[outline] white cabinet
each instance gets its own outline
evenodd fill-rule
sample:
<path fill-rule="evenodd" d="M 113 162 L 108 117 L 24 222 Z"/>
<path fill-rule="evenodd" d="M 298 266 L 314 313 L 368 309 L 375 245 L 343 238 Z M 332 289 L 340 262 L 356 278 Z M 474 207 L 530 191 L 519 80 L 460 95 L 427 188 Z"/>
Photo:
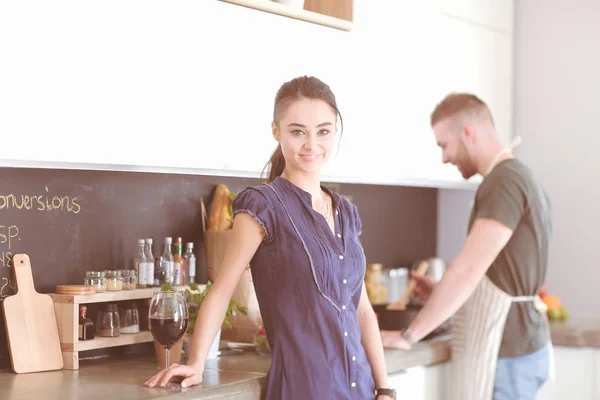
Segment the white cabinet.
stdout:
<path fill-rule="evenodd" d="M 514 0 L 431 0 L 436 10 L 442 13 L 496 30 L 509 33 L 513 33 L 514 23 Z"/>
<path fill-rule="evenodd" d="M 463 179 L 453 166 L 444 166 L 429 123 L 430 113 L 443 96 L 453 90 L 472 90 L 490 104 L 501 132 L 510 133 L 512 102 L 512 29 L 497 28 L 512 25 L 512 0 L 430 0 L 425 4 L 411 2 L 355 2 L 355 26 L 350 33 L 222 2 L 183 2 L 179 8 L 166 8 L 159 4 L 107 3 L 100 14 L 80 7 L 77 15 L 49 5 L 32 17 L 25 6 L 15 5 L 1 28 L 16 38 L 5 51 L 7 59 L 17 61 L 0 65 L 0 72 L 12 79 L 0 94 L 0 109 L 7 110 L 0 119 L 0 131 L 6 132 L 6 148 L 27 148 L 27 152 L 5 153 L 0 159 L 0 165 L 14 165 L 15 160 L 31 167 L 40 162 L 103 165 L 108 169 L 184 169 L 186 173 L 214 173 L 236 176 L 258 176 L 276 145 L 270 129 L 275 92 L 283 82 L 300 75 L 315 75 L 330 85 L 335 93 L 344 118 L 345 132 L 338 152 L 323 172 L 331 181 L 363 183 L 438 185 L 432 182 L 463 183 Z M 79 32 L 75 37 L 64 32 Z"/>
<path fill-rule="evenodd" d="M 451 362 L 448 362 L 428 367 L 425 369 L 424 390 L 423 400 L 444 400 L 447 398 L 449 391 Z"/>
<path fill-rule="evenodd" d="M 578 347 L 571 347 L 555 346 L 554 350 L 555 354 L 556 374 L 556 378 L 555 382 L 548 381 L 541 389 L 535 400 L 562 400 L 566 399 L 589 400 L 594 400 L 600 398 L 600 380 L 598 374 L 600 370 L 600 350 L 590 348 Z"/>
<path fill-rule="evenodd" d="M 413 367 L 399 373 L 391 374 L 388 379 L 391 387 L 396 389 L 398 399 L 425 400 L 445 400 L 448 392 L 450 363 L 446 362 L 438 365 L 427 367 Z"/>

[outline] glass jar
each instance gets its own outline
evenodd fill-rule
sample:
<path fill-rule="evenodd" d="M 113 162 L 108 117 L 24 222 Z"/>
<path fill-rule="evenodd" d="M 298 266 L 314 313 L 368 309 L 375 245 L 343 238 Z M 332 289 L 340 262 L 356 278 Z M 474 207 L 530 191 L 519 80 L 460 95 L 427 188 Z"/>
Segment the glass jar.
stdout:
<path fill-rule="evenodd" d="M 130 332 L 130 334 L 139 332 L 139 314 L 137 306 L 135 301 L 130 302 L 126 302 L 121 305 L 119 309 L 120 327 L 120 333 L 126 334 Z"/>
<path fill-rule="evenodd" d="M 94 287 L 96 293 L 101 293 L 107 291 L 107 282 L 105 277 L 105 273 L 101 271 L 87 271 L 84 281 L 84 286 L 90 286 Z"/>
<path fill-rule="evenodd" d="M 96 328 L 96 336 L 107 337 L 116 337 L 120 336 L 120 322 L 118 310 L 116 304 L 112 303 L 104 303 L 100 308 L 97 313 Z"/>
<path fill-rule="evenodd" d="M 371 304 L 379 304 L 387 302 L 387 288 L 385 280 L 386 280 L 382 272 L 382 264 L 377 263 L 373 264 L 368 264 L 365 274 L 364 281 L 368 297 Z"/>
<path fill-rule="evenodd" d="M 137 277 L 136 272 L 133 268 L 129 270 L 123 270 L 122 272 L 123 280 L 123 284 L 122 289 L 125 290 L 132 290 L 136 288 L 137 281 Z"/>
<path fill-rule="evenodd" d="M 122 290 L 123 286 L 123 278 L 120 270 L 109 270 L 105 271 L 107 286 L 107 291 L 118 291 Z"/>

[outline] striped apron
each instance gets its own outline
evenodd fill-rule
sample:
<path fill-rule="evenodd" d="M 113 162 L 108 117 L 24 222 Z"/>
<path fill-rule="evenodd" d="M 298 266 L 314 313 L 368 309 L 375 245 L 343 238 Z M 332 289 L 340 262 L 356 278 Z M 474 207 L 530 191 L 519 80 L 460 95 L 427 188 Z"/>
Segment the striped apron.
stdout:
<path fill-rule="evenodd" d="M 554 373 L 553 351 L 550 336 L 549 324 L 546 313 L 547 307 L 538 296 L 524 296 L 512 297 L 494 285 L 488 277 L 484 277 L 472 295 L 455 315 L 451 342 L 452 352 L 452 367 L 450 389 L 450 400 L 492 400 L 493 390 L 498 354 L 509 309 L 514 302 L 534 302 L 536 309 L 544 316 L 549 345 L 549 376 L 553 381 Z"/>

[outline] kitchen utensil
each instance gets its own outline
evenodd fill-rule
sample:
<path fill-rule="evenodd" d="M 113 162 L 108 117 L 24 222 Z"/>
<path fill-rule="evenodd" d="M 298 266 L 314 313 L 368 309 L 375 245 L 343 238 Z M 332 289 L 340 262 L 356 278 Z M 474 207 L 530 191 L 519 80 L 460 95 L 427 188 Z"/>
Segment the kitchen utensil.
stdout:
<path fill-rule="evenodd" d="M 13 370 L 17 373 L 23 373 L 63 369 L 63 361 L 53 300 L 49 295 L 37 293 L 35 289 L 29 257 L 25 254 L 15 254 L 13 258 L 13 268 L 17 285 L 17 293 L 12 296 L 5 298 L 3 302 L 4 318 Z"/>
<path fill-rule="evenodd" d="M 419 262 L 415 262 L 412 267 L 412 269 L 416 269 L 420 264 L 422 262 L 428 262 L 429 266 L 425 275 L 431 277 L 437 281 L 441 280 L 447 268 L 446 263 L 443 259 L 436 257 L 432 257 L 425 260 Z"/>
<path fill-rule="evenodd" d="M 403 295 L 400 300 L 387 306 L 387 310 L 406 310 L 406 305 L 416 286 L 416 281 L 412 278 L 411 278 Z M 427 272 L 427 268 L 429 267 L 429 262 L 423 261 L 417 268 L 415 272 L 417 275 L 422 276 Z"/>

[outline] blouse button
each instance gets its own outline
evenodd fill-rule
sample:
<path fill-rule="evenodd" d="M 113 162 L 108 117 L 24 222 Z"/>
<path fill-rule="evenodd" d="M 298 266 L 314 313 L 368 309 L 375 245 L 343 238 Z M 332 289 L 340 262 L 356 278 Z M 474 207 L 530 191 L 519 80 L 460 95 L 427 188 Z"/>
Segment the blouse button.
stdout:
<path fill-rule="evenodd" d="M 356 361 L 356 357 L 354 356 L 352 356 L 352 361 Z"/>
<path fill-rule="evenodd" d="M 340 214 L 339 213 L 337 209 L 335 212 L 336 216 Z"/>
<path fill-rule="evenodd" d="M 339 255 L 339 259 L 342 260 L 344 259 L 344 256 L 343 255 Z"/>
<path fill-rule="evenodd" d="M 347 279 L 343 279 L 343 283 L 344 285 L 347 284 Z"/>
<path fill-rule="evenodd" d="M 353 388 L 356 387 L 356 383 L 354 382 L 352 382 L 351 385 Z"/>
<path fill-rule="evenodd" d="M 342 310 L 346 310 L 346 306 L 344 305 L 342 305 Z"/>
<path fill-rule="evenodd" d="M 342 236 L 339 232 L 337 235 L 338 238 L 341 238 Z"/>
<path fill-rule="evenodd" d="M 344 336 L 348 337 L 346 336 L 348 336 L 348 332 L 346 330 L 344 333 Z"/>

